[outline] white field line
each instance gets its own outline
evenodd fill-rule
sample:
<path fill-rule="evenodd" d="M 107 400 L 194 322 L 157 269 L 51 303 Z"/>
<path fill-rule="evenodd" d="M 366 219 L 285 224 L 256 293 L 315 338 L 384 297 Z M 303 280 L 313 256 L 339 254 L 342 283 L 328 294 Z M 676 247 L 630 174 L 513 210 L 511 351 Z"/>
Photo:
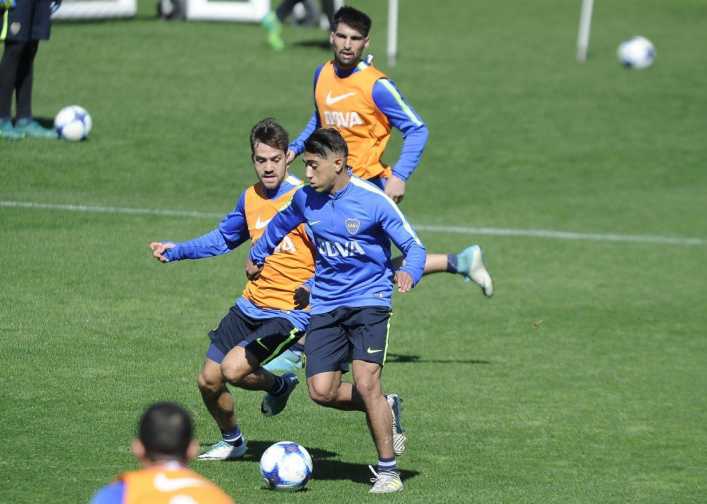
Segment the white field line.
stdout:
<path fill-rule="evenodd" d="M 598 241 L 611 242 L 632 242 L 637 243 L 700 246 L 707 244 L 707 239 L 699 238 L 673 237 L 650 235 L 638 235 L 595 233 L 585 233 L 540 229 L 516 229 L 484 227 L 451 226 L 415 224 L 415 230 L 439 233 L 449 233 L 471 235 L 505 236 L 510 237 L 530 237 L 550 239 Z M 84 205 L 57 204 L 0 200 L 0 208 L 16 208 L 70 211 L 92 213 L 147 215 L 217 219 L 225 215 L 220 213 L 166 209 L 111 207 Z"/>

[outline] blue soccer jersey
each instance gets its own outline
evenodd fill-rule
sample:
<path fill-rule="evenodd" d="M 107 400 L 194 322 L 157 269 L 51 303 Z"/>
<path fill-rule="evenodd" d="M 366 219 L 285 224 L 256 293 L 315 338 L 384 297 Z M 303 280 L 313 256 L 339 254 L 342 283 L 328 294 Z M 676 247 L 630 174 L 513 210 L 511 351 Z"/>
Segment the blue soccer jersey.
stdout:
<path fill-rule="evenodd" d="M 353 177 L 349 183 L 335 194 L 320 193 L 309 187 L 300 188 L 295 194 L 289 207 L 281 211 L 270 223 L 265 232 L 251 249 L 250 258 L 256 264 L 262 264 L 288 232 L 305 221 L 316 244 L 316 262 L 315 279 L 310 301 L 312 314 L 326 313 L 339 307 L 391 306 L 394 273 L 391 258 L 391 239 L 405 256 L 405 263 L 401 270 L 409 273 L 416 285 L 423 275 L 426 256 L 425 248 L 395 203 L 372 183 Z"/>

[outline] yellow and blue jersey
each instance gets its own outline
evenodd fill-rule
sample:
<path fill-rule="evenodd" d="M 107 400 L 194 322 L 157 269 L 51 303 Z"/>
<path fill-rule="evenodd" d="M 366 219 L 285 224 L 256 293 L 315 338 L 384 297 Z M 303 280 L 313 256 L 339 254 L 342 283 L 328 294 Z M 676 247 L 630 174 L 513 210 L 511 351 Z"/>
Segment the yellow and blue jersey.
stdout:
<path fill-rule="evenodd" d="M 300 225 L 281 238 L 273 255 L 266 261 L 259 277 L 246 283 L 242 296 L 236 301 L 236 305 L 247 315 L 257 319 L 277 317 L 284 317 L 300 330 L 306 329 L 309 317 L 308 311 L 294 309 L 294 291 L 311 280 L 314 272 L 314 250 L 305 226 Z M 217 228 L 199 238 L 179 243 L 164 254 L 169 262 L 186 259 L 195 259 L 226 254 L 248 240 L 257 241 L 265 230 L 266 226 L 281 209 L 287 206 L 295 193 L 303 184 L 297 177 L 288 176 L 276 191 L 268 191 L 260 184 L 249 187 L 240 196 L 234 209 L 224 217 Z"/>
<path fill-rule="evenodd" d="M 307 125 L 289 147 L 297 154 L 302 154 L 306 139 L 319 127 L 334 127 L 341 133 L 349 148 L 348 164 L 352 167 L 353 174 L 364 179 L 390 176 L 391 170 L 381 159 L 391 135 L 391 128 L 399 129 L 403 136 L 403 144 L 399 158 L 391 172 L 405 181 L 410 177 L 420 162 L 428 137 L 428 130 L 423 120 L 402 95 L 394 83 L 372 65 L 362 61 L 350 72 L 341 72 L 331 60 L 315 69 L 313 81 L 314 87 L 315 109 Z"/>
<path fill-rule="evenodd" d="M 176 502 L 188 502 L 194 504 L 234 504 L 233 500 L 218 487 L 200 475 L 176 463 L 169 463 L 126 473 L 119 476 L 118 480 L 100 489 L 91 500 L 91 504 L 168 504 Z"/>

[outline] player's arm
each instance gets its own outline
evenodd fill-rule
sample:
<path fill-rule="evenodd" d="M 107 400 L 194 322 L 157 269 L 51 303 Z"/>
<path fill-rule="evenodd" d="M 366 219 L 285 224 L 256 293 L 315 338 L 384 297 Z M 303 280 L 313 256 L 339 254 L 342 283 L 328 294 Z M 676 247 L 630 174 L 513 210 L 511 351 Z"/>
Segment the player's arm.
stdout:
<path fill-rule="evenodd" d="M 245 193 L 243 193 L 232 211 L 223 218 L 217 228 L 201 236 L 191 240 L 179 243 L 167 242 L 153 242 L 149 244 L 155 258 L 161 262 L 170 262 L 187 259 L 198 259 L 226 254 L 250 238 L 246 221 L 244 207 Z"/>
<path fill-rule="evenodd" d="M 304 212 L 304 203 L 307 197 L 302 189 L 298 189 L 295 193 L 289 205 L 285 208 L 279 211 L 277 215 L 272 219 L 261 236 L 253 245 L 246 263 L 246 274 L 248 278 L 252 280 L 258 277 L 266 258 L 273 253 L 277 246 L 289 232 L 305 221 Z"/>
<path fill-rule="evenodd" d="M 122 481 L 118 481 L 102 487 L 91 499 L 90 504 L 122 504 L 125 492 L 125 483 Z"/>
<path fill-rule="evenodd" d="M 289 144 L 287 158 L 288 164 L 291 163 L 294 158 L 302 153 L 304 149 L 304 144 L 312 133 L 321 127 L 318 110 L 315 97 L 314 104 L 314 110 L 310 118 L 305 127 L 295 140 Z M 316 93 L 316 86 L 323 64 L 316 67 L 313 77 L 313 88 Z"/>
<path fill-rule="evenodd" d="M 374 85 L 372 95 L 377 107 L 385 114 L 392 126 L 400 130 L 403 137 L 403 143 L 399 158 L 393 167 L 393 174 L 387 182 L 385 191 L 396 203 L 403 199 L 406 182 L 420 163 L 429 135 L 427 127 L 420 116 L 404 98 L 393 82 L 388 79 L 380 79 Z"/>
<path fill-rule="evenodd" d="M 377 206 L 377 219 L 383 229 L 390 238 L 403 253 L 405 260 L 401 268 L 395 274 L 395 279 L 400 292 L 406 292 L 419 283 L 423 275 L 426 257 L 426 251 L 424 246 L 409 223 L 395 203 L 388 198 L 381 197 Z"/>

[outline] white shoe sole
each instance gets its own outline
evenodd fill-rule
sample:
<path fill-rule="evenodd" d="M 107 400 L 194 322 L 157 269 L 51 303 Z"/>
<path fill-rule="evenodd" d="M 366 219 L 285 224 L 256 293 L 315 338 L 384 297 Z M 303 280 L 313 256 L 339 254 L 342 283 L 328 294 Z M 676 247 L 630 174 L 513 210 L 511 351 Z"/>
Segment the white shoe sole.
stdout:
<path fill-rule="evenodd" d="M 469 278 L 481 287 L 483 294 L 487 297 L 492 297 L 494 292 L 493 281 L 483 262 L 483 255 L 480 247 L 476 246 L 474 248 L 472 259 L 472 265 L 469 271 Z"/>

